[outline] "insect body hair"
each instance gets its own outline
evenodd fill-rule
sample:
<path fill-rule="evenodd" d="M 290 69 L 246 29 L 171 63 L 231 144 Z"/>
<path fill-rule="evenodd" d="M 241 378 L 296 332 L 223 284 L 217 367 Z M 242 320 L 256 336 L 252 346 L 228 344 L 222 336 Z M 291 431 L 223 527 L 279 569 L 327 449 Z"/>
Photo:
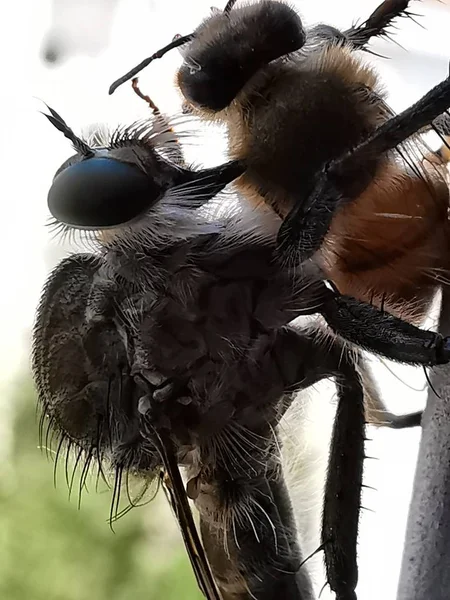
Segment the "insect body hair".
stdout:
<path fill-rule="evenodd" d="M 305 30 L 295 10 L 280 2 L 265 0 L 243 6 L 233 1 L 227 3 L 225 11 L 216 10 L 191 34 L 177 40 L 184 60 L 176 78 L 186 112 L 227 125 L 230 157 L 246 163 L 246 171 L 235 184 L 252 205 L 267 204 L 283 219 L 300 213 L 316 181 L 331 163 L 345 156 L 393 117 L 374 68 L 367 63 L 360 50 L 371 52 L 367 45 L 373 37 L 389 37 L 389 29 L 399 17 L 412 17 L 409 0 L 386 0 L 362 23 L 341 31 L 327 24 L 320 24 Z M 432 156 L 416 136 L 396 148 L 379 155 L 375 153 L 364 167 L 344 175 L 352 203 L 334 212 L 331 227 L 326 228 L 317 257 L 326 274 L 335 282 L 341 292 L 375 304 L 414 321 L 421 321 L 439 284 L 447 281 L 449 268 L 448 221 L 449 196 L 444 153 Z M 174 46 L 169 44 L 115 83 L 111 91 Z M 292 244 L 284 258 L 293 264 L 300 259 L 293 237 L 300 235 L 301 226 L 297 223 L 297 231 L 290 227 Z M 449 127 L 442 120 L 438 128 L 438 118 L 430 125 L 445 135 Z"/>
<path fill-rule="evenodd" d="M 305 43 L 301 50 L 262 64 L 224 109 L 215 111 L 192 102 L 193 112 L 203 118 L 225 123 L 228 128 L 230 158 L 245 159 L 248 169 L 238 182 L 238 187 L 255 202 L 266 202 L 284 217 L 295 203 L 301 202 L 301 196 L 307 194 L 311 180 L 319 169 L 326 163 L 354 146 L 390 116 L 384 101 L 384 93 L 375 71 L 348 45 L 339 44 L 314 36 L 309 38 L 307 33 Z M 185 62 L 178 74 L 179 79 L 190 60 L 190 45 L 186 52 Z M 214 28 L 203 25 L 210 36 L 215 36 Z M 185 101 L 190 102 L 182 85 L 179 85 Z M 206 61 L 209 47 L 206 41 L 203 47 Z M 199 35 L 195 42 L 199 46 L 204 36 Z M 217 72 L 215 83 L 222 79 Z M 204 66 L 199 62 L 200 73 Z"/>
<path fill-rule="evenodd" d="M 450 361 L 450 339 L 415 327 L 371 306 L 339 293 L 325 278 L 316 260 L 306 260 L 292 268 L 279 259 L 277 245 L 284 223 L 275 211 L 239 210 L 211 218 L 205 204 L 239 176 L 253 187 L 267 205 L 273 205 L 281 188 L 288 210 L 308 197 L 317 170 L 361 143 L 387 116 L 387 109 L 374 86 L 376 80 L 341 47 L 359 81 L 355 81 L 336 59 L 337 51 L 315 43 L 284 62 L 277 58 L 255 75 L 255 81 L 228 110 L 246 136 L 246 152 L 215 168 L 196 171 L 158 151 L 152 128 L 138 128 L 112 138 L 108 148 L 88 150 L 57 174 L 49 194 L 51 208 L 68 227 L 85 227 L 98 233 L 98 250 L 90 255 L 72 255 L 49 278 L 38 313 L 35 330 L 33 367 L 40 399 L 53 427 L 90 457 L 109 459 L 116 471 L 115 491 L 127 470 L 146 474 L 151 480 L 162 466 L 176 484 L 179 509 L 187 505 L 176 464 L 195 454 L 196 480 L 219 486 L 215 504 L 199 506 L 204 525 L 231 523 L 236 529 L 232 563 L 258 598 L 310 596 L 308 580 L 297 581 L 302 558 L 295 536 L 296 527 L 283 477 L 276 429 L 295 392 L 334 377 L 338 401 L 324 496 L 322 539 L 328 581 L 340 600 L 353 598 L 357 579 L 356 546 L 362 483 L 365 432 L 364 379 L 355 346 L 401 361 L 429 366 Z M 358 173 L 340 174 L 352 191 L 363 194 L 389 159 L 376 156 Z M 291 327 L 296 316 L 320 314 L 335 334 L 321 342 L 315 331 Z M 306 136 L 320 119 L 334 134 L 328 144 L 313 144 Z M 86 149 L 53 110 L 51 122 Z M 323 241 L 320 217 L 309 222 L 319 244 Z M 111 216 L 111 198 L 117 211 Z"/>
<path fill-rule="evenodd" d="M 185 98 L 198 106 L 217 112 L 227 107 L 252 77 L 262 68 L 275 59 L 299 49 L 305 41 L 305 35 L 300 16 L 291 8 L 282 2 L 270 0 L 263 1 L 234 9 L 229 13 L 215 13 L 200 25 L 185 54 L 185 61 L 178 74 L 178 84 Z"/>
<path fill-rule="evenodd" d="M 230 78 L 222 77 L 220 69 L 212 70 L 208 63 L 211 49 L 222 48 L 221 56 L 226 64 L 234 33 L 243 38 L 242 51 L 233 67 L 238 72 L 247 66 L 246 40 L 252 45 L 255 23 L 244 19 L 245 13 L 234 7 L 227 20 L 222 14 L 205 21 L 198 30 L 198 36 L 185 48 L 185 62 L 176 76 L 181 93 L 195 115 L 227 125 L 229 157 L 247 162 L 247 171 L 235 182 L 239 191 L 254 206 L 268 205 L 283 219 L 305 202 L 317 175 L 328 164 L 349 152 L 395 114 L 386 103 L 386 95 L 376 70 L 356 48 L 369 30 L 379 36 L 395 14 L 407 9 L 407 2 L 394 7 L 387 3 L 374 13 L 364 26 L 343 32 L 321 24 L 305 31 L 304 44 L 293 52 L 285 53 L 280 43 L 280 56 L 259 64 L 237 91 L 230 82 L 228 105 L 216 106 L 195 100 L 195 93 L 203 94 L 206 89 L 200 82 L 204 68 L 208 74 L 208 88 L 227 86 Z M 335 282 L 341 292 L 389 309 L 399 316 L 418 322 L 423 319 L 440 281 L 445 281 L 450 266 L 449 229 L 448 219 L 449 195 L 443 159 L 427 160 L 427 147 L 416 136 L 397 149 L 374 158 L 370 167 L 353 175 L 355 201 L 337 211 L 317 257 L 327 276 Z M 256 20 L 259 7 L 278 3 L 257 3 L 242 10 L 252 10 Z M 191 52 L 197 66 L 189 71 Z M 261 19 L 261 29 L 265 32 L 265 21 Z"/>

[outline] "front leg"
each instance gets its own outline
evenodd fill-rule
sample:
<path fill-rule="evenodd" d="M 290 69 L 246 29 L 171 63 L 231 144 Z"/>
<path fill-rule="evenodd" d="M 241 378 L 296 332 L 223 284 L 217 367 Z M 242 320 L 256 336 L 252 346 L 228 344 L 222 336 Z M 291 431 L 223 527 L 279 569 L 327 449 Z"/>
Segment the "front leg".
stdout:
<path fill-rule="evenodd" d="M 357 554 L 357 544 L 363 472 L 365 428 L 364 397 L 362 384 L 350 359 L 344 353 L 339 367 L 340 373 L 336 379 L 338 391 L 338 402 L 332 437 L 324 498 L 322 525 L 322 545 L 324 552 L 328 583 L 336 595 L 336 600 L 356 600 L 357 596 L 355 591 L 358 579 Z"/>

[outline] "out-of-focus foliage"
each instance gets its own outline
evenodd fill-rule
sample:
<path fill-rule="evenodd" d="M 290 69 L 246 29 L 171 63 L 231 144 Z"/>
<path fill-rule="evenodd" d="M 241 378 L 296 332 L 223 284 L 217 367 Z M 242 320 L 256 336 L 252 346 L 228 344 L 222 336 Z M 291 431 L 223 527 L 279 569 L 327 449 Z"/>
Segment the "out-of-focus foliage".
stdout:
<path fill-rule="evenodd" d="M 63 459 L 57 470 L 57 488 L 53 487 L 53 465 L 38 448 L 38 431 L 34 395 L 30 386 L 24 386 L 20 391 L 14 430 L 14 445 L 11 462 L 0 482 L 0 599 L 5 600 L 127 600 L 133 598 L 171 600 L 198 600 L 202 598 L 162 491 L 154 501 L 141 508 L 135 508 L 115 523 L 113 534 L 108 523 L 112 493 L 104 486 L 96 493 L 95 477 L 88 479 L 88 493 L 83 492 L 81 507 L 78 511 L 79 478 L 75 480 L 72 496 L 69 502 Z"/>

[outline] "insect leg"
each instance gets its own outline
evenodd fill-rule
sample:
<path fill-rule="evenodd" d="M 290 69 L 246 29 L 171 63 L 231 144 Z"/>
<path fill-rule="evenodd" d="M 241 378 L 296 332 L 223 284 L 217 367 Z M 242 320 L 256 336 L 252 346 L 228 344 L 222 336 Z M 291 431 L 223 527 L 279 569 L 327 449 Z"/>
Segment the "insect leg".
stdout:
<path fill-rule="evenodd" d="M 419 427 L 422 423 L 423 411 L 417 411 L 412 413 L 404 415 L 394 415 L 390 416 L 387 426 L 393 429 L 405 429 L 413 427 Z"/>
<path fill-rule="evenodd" d="M 169 122 L 168 118 L 160 110 L 149 95 L 143 93 L 140 89 L 138 83 L 138 77 L 132 78 L 132 88 L 136 95 L 147 103 L 150 109 L 153 113 L 157 121 L 159 122 L 166 132 L 175 133 Z M 175 139 L 170 148 L 171 152 L 170 158 L 180 165 L 185 165 L 185 162 L 182 148 L 178 139 Z"/>
<path fill-rule="evenodd" d="M 423 330 L 373 306 L 362 302 L 350 297 L 337 294 L 319 310 L 329 326 L 338 334 L 347 340 L 366 350 L 403 363 L 430 366 L 445 364 L 450 361 L 450 339 L 437 333 Z"/>
<path fill-rule="evenodd" d="M 408 7 L 412 0 L 384 0 L 376 9 L 365 22 L 358 26 L 355 26 L 344 32 L 345 39 L 351 42 L 357 48 L 364 48 L 372 37 L 387 37 L 387 30 L 392 24 L 395 19 L 404 16 L 412 16 L 408 11 Z"/>
<path fill-rule="evenodd" d="M 324 550 L 328 584 L 336 594 L 336 600 L 356 600 L 355 590 L 358 578 L 357 557 L 356 553 L 363 472 L 365 427 L 363 386 L 352 364 L 344 354 L 340 365 L 341 373 L 336 382 L 338 390 L 338 405 L 333 430 L 325 491 L 322 524 L 322 546 Z"/>
<path fill-rule="evenodd" d="M 318 382 L 322 378 L 334 376 L 338 391 L 338 406 L 333 431 L 325 489 L 322 526 L 322 547 L 324 551 L 327 581 L 338 600 L 356 600 L 355 590 L 358 578 L 357 557 L 357 542 L 363 471 L 365 428 L 364 393 L 362 380 L 355 367 L 353 355 L 336 339 L 324 345 L 314 333 L 299 335 L 296 340 L 289 332 L 289 345 L 286 345 L 286 355 L 289 360 L 292 350 L 297 346 L 296 357 L 304 357 L 302 362 L 297 358 L 297 380 L 303 384 L 312 385 L 314 376 Z M 305 355 L 305 343 L 306 339 L 309 344 Z"/>
<path fill-rule="evenodd" d="M 241 161 L 233 160 L 215 167 L 194 171 L 183 169 L 184 175 L 184 180 L 170 190 L 171 196 L 180 195 L 180 202 L 185 206 L 191 204 L 193 208 L 201 206 L 213 198 L 225 188 L 229 184 L 241 175 L 245 170 L 245 166 Z"/>
<path fill-rule="evenodd" d="M 306 199 L 293 208 L 280 228 L 278 239 L 279 249 L 283 256 L 297 255 L 302 262 L 311 257 L 320 247 L 324 238 L 327 234 L 336 210 L 342 205 L 357 199 L 371 181 L 376 170 L 378 158 L 386 152 L 393 149 L 418 131 L 428 125 L 447 110 L 450 106 L 450 78 L 447 78 L 412 106 L 389 120 L 378 128 L 372 135 L 350 152 L 326 165 L 317 175 L 313 188 Z"/>

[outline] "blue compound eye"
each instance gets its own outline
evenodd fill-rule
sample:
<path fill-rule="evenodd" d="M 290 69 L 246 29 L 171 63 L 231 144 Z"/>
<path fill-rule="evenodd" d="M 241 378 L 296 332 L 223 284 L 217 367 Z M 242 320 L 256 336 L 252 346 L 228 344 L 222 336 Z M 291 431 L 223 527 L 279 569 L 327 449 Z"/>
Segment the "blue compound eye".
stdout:
<path fill-rule="evenodd" d="M 74 227 L 89 229 L 113 227 L 127 223 L 140 215 L 158 200 L 164 192 L 163 188 L 136 166 L 112 158 L 95 156 L 69 166 L 56 175 L 48 194 L 48 206 L 51 214 L 59 222 Z"/>

